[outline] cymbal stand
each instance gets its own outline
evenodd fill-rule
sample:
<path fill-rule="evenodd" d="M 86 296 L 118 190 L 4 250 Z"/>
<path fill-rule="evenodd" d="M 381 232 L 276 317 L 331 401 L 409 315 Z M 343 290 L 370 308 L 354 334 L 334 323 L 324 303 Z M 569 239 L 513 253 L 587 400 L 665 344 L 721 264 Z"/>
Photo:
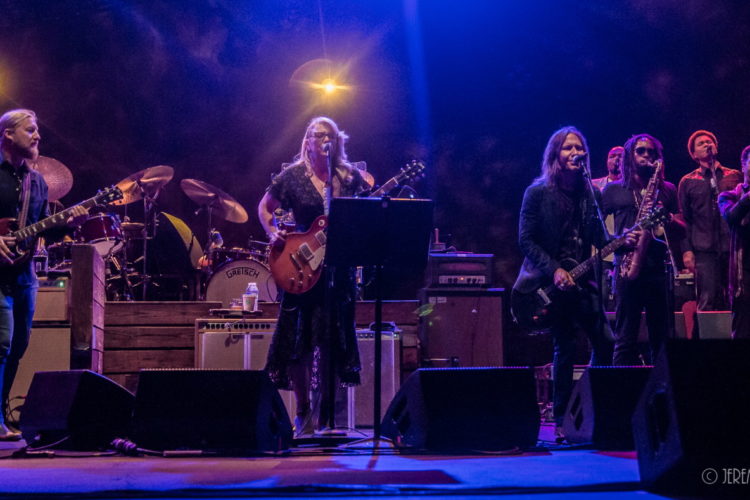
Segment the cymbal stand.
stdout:
<path fill-rule="evenodd" d="M 203 247 L 203 258 L 206 263 L 205 268 L 201 270 L 202 278 L 198 294 L 201 300 L 205 300 L 205 296 L 208 282 L 213 274 L 213 270 L 211 262 L 212 253 L 212 248 L 214 229 L 212 226 L 213 201 L 201 206 L 194 212 L 196 216 L 204 210 L 207 212 L 207 238 L 204 246 Z"/>
<path fill-rule="evenodd" d="M 143 235 L 144 239 L 143 246 L 143 273 L 141 277 L 142 290 L 141 291 L 142 300 L 146 301 L 149 285 L 152 281 L 152 277 L 149 273 L 148 249 L 150 240 L 154 237 L 156 229 L 156 215 L 154 211 L 155 201 L 158 195 L 158 188 L 155 192 L 153 198 L 149 195 L 140 180 L 136 182 L 141 190 L 144 206 L 144 222 Z"/>

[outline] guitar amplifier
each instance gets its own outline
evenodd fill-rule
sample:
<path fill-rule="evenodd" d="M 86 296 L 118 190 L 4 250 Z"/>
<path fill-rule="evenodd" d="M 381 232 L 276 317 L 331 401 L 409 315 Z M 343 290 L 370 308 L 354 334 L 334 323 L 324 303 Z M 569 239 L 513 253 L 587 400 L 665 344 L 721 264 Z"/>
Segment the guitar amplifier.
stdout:
<path fill-rule="evenodd" d="M 195 367 L 202 369 L 258 370 L 264 369 L 268 351 L 277 321 L 275 319 L 221 318 L 196 319 L 195 326 Z M 351 427 L 367 427 L 373 425 L 374 347 L 374 333 L 369 330 L 357 330 L 358 344 L 362 366 L 361 376 L 362 384 L 356 387 L 340 388 L 337 399 L 340 403 L 337 407 L 336 424 Z M 400 329 L 392 332 L 383 332 L 381 352 L 382 356 L 381 387 L 381 411 L 383 415 L 400 384 Z M 296 413 L 296 405 L 292 391 L 279 391 L 289 414 L 293 417 Z"/>
<path fill-rule="evenodd" d="M 347 388 L 347 415 L 346 426 L 352 428 L 373 427 L 375 367 L 375 335 L 373 331 L 368 329 L 357 329 L 357 335 L 358 347 L 362 369 L 360 374 L 361 378 L 361 385 Z M 400 335 L 401 330 L 397 329 L 393 331 L 383 331 L 381 335 L 381 385 L 380 404 L 381 414 L 377 420 L 381 421 L 389 405 L 400 385 L 400 348 L 401 344 Z M 344 422 L 338 414 L 336 420 L 337 425 Z"/>
<path fill-rule="evenodd" d="M 195 367 L 205 369 L 261 370 L 265 367 L 266 357 L 273 333 L 276 327 L 277 319 L 215 318 L 208 319 L 197 319 L 195 323 L 196 342 L 195 347 Z"/>
<path fill-rule="evenodd" d="M 492 264 L 493 254 L 480 254 L 458 252 L 454 253 L 430 253 L 428 262 L 427 288 L 452 287 L 472 287 L 487 288 L 492 285 Z"/>
<path fill-rule="evenodd" d="M 266 363 L 267 354 L 276 325 L 277 319 L 233 318 L 212 318 L 206 319 L 200 318 L 195 320 L 195 367 L 202 369 L 247 370 L 264 370 Z M 283 391 L 279 391 L 289 415 L 293 418 L 296 413 L 296 405 L 292 391 Z"/>

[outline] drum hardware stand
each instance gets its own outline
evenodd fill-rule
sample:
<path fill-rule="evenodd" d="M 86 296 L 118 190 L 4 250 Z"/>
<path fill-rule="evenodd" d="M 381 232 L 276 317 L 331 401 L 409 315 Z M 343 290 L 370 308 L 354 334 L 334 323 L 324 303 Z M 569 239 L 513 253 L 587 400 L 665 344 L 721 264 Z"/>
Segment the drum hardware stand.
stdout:
<path fill-rule="evenodd" d="M 213 268 L 213 249 L 223 247 L 223 239 L 219 231 L 212 227 L 212 223 L 213 201 L 199 207 L 193 214 L 197 215 L 204 210 L 207 212 L 207 224 L 208 234 L 203 254 L 206 264 L 205 271 L 202 271 L 203 279 L 199 286 L 199 300 L 206 300 L 207 287 L 211 277 L 214 273 Z"/>
<path fill-rule="evenodd" d="M 119 274 L 123 284 L 122 287 L 123 294 L 122 296 L 125 301 L 133 301 L 133 289 L 128 274 L 126 265 L 123 265 L 115 254 L 110 254 L 108 258 L 112 264 L 114 268 Z"/>
<path fill-rule="evenodd" d="M 154 209 L 159 192 L 158 188 L 154 193 L 153 197 L 149 195 L 139 179 L 137 182 L 142 194 L 144 207 L 144 221 L 143 236 L 144 240 L 143 247 L 143 273 L 141 276 L 141 286 L 142 284 L 141 295 L 143 301 L 147 300 L 147 296 L 149 285 L 153 282 L 152 277 L 149 273 L 148 263 L 149 265 L 148 254 L 149 241 L 153 239 L 156 234 L 158 227 L 156 219 L 156 213 Z"/>

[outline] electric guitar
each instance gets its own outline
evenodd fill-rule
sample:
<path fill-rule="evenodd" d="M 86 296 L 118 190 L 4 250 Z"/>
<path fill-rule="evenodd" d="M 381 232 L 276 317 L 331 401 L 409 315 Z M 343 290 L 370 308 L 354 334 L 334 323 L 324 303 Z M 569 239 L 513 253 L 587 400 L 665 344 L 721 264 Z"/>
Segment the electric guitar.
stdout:
<path fill-rule="evenodd" d="M 305 232 L 292 232 L 287 234 L 284 242 L 278 245 L 272 245 L 269 257 L 269 264 L 272 275 L 278 287 L 289 293 L 300 294 L 309 291 L 317 282 L 322 272 L 325 254 L 326 238 L 326 231 L 328 224 L 328 216 L 322 215 L 314 220 L 310 228 Z M 398 186 L 421 175 L 425 167 L 423 163 L 414 160 L 401 169 L 399 173 L 390 179 L 374 192 L 369 194 L 370 198 L 382 196 Z"/>
<path fill-rule="evenodd" d="M 550 327 L 550 308 L 555 295 L 562 292 L 553 284 L 549 284 L 545 287 L 541 287 L 532 292 L 523 293 L 513 289 L 511 295 L 511 310 L 514 320 L 521 328 L 532 331 L 544 330 Z M 598 259 L 606 257 L 625 244 L 626 240 L 626 235 L 640 228 L 647 229 L 664 222 L 670 218 L 663 207 L 654 207 L 643 215 L 641 219 L 632 227 L 626 230 L 623 236 L 611 241 L 594 255 L 578 265 L 573 259 L 567 259 L 561 263 L 562 267 L 568 271 L 575 282 L 590 270 Z"/>
<path fill-rule="evenodd" d="M 35 246 L 36 236 L 43 231 L 64 224 L 72 214 L 72 209 L 76 206 L 82 206 L 87 209 L 100 204 L 107 204 L 123 198 L 123 193 L 118 187 L 114 186 L 99 191 L 95 196 L 44 219 L 19 229 L 15 218 L 0 218 L 0 235 L 13 237 L 17 243 L 12 249 L 13 253 L 12 262 L 0 261 L 0 267 L 8 267 L 19 266 L 27 262 L 33 255 Z"/>

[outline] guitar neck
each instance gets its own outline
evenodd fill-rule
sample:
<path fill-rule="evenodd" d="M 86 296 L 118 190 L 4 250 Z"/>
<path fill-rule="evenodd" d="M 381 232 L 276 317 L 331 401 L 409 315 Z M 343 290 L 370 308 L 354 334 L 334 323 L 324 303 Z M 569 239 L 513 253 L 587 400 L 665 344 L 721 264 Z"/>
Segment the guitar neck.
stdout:
<path fill-rule="evenodd" d="M 597 259 L 604 258 L 611 254 L 626 243 L 626 235 L 642 227 L 643 223 L 639 222 L 625 231 L 622 236 L 610 242 L 592 256 L 569 272 L 574 281 L 587 272 L 592 268 Z"/>
<path fill-rule="evenodd" d="M 10 236 L 12 236 L 19 240 L 30 238 L 47 229 L 63 224 L 72 214 L 73 208 L 78 206 L 82 206 L 87 209 L 93 207 L 96 203 L 97 197 L 95 196 L 76 205 L 68 208 L 42 220 L 13 232 Z"/>
<path fill-rule="evenodd" d="M 372 197 L 376 197 L 383 196 L 384 194 L 389 192 L 396 187 L 397 187 L 400 181 L 396 175 L 390 179 L 383 185 L 374 192 L 369 195 Z"/>
<path fill-rule="evenodd" d="M 593 266 L 597 259 L 607 257 L 623 245 L 625 244 L 626 240 L 624 236 L 610 242 L 593 256 L 584 261 L 569 272 L 574 281 L 589 271 Z"/>

